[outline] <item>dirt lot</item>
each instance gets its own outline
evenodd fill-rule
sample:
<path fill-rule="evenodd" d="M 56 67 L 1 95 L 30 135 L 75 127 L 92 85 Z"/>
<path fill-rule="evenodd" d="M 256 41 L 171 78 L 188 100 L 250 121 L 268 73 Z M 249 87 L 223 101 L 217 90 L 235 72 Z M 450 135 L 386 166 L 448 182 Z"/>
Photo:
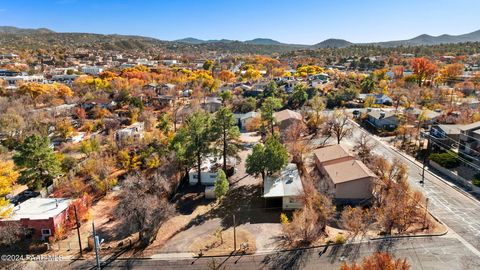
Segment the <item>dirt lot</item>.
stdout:
<path fill-rule="evenodd" d="M 80 232 L 83 250 L 88 247 L 88 239 L 92 234 L 92 220 L 94 221 L 97 233 L 105 241 L 102 246 L 107 249 L 109 246 L 114 247 L 118 244 L 117 241 L 129 236 L 122 233 L 124 231 L 117 228 L 120 226 L 118 221 L 113 220 L 113 214 L 112 213 L 118 203 L 116 199 L 118 192 L 115 191 L 110 193 L 95 204 L 93 205 L 91 210 L 92 216 L 90 220 L 82 224 L 80 228 Z M 73 228 L 69 233 L 66 239 L 54 243 L 52 247 L 56 254 L 71 255 L 75 255 L 79 253 L 79 249 L 77 231 Z"/>

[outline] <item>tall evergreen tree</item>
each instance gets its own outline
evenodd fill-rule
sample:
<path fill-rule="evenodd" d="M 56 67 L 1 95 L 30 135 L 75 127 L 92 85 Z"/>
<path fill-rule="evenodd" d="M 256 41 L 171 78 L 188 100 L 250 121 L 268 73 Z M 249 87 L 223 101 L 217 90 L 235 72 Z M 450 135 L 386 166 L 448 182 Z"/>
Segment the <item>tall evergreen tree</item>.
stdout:
<path fill-rule="evenodd" d="M 238 148 L 234 143 L 239 140 L 240 134 L 239 129 L 234 118 L 233 114 L 230 109 L 226 107 L 222 107 L 215 115 L 212 126 L 212 130 L 213 136 L 218 146 L 223 159 L 223 171 L 227 172 L 227 158 L 230 156 L 237 156 Z"/>
<path fill-rule="evenodd" d="M 184 124 L 177 132 L 172 142 L 172 145 L 178 157 L 184 164 L 187 167 L 195 165 L 198 173 L 198 184 L 201 184 L 201 167 L 202 161 L 206 156 L 212 152 L 211 143 L 212 136 L 211 131 L 212 131 L 211 127 L 212 121 L 210 115 L 202 111 L 198 111 L 187 117 Z"/>
<path fill-rule="evenodd" d="M 16 153 L 12 158 L 17 166 L 23 168 L 20 172 L 19 183 L 26 184 L 29 188 L 36 189 L 51 185 L 53 181 L 61 172 L 60 162 L 56 157 L 53 150 L 50 146 L 50 142 L 48 137 L 42 137 L 38 135 L 31 135 L 24 140 L 17 148 Z"/>
<path fill-rule="evenodd" d="M 263 103 L 261 109 L 261 114 L 262 120 L 268 122 L 272 135 L 274 132 L 274 114 L 276 110 L 282 107 L 281 100 L 281 99 L 276 98 L 272 97 L 268 97 Z"/>
<path fill-rule="evenodd" d="M 277 136 L 269 136 L 266 141 L 264 145 L 260 144 L 256 144 L 253 149 L 251 154 L 247 157 L 246 164 L 246 173 L 257 176 L 261 175 L 264 181 L 266 175 L 271 175 L 281 170 L 288 162 L 288 152 L 286 148 L 281 144 Z"/>

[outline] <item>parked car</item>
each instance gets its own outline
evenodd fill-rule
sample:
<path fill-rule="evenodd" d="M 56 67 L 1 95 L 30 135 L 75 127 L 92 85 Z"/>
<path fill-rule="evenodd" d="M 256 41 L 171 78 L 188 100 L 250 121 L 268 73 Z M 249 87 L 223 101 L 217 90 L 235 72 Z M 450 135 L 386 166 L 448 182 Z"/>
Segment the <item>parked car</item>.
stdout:
<path fill-rule="evenodd" d="M 23 202 L 30 198 L 38 197 L 40 194 L 41 193 L 31 190 L 25 190 L 11 199 L 10 202 L 15 205 L 19 205 L 18 204 Z"/>

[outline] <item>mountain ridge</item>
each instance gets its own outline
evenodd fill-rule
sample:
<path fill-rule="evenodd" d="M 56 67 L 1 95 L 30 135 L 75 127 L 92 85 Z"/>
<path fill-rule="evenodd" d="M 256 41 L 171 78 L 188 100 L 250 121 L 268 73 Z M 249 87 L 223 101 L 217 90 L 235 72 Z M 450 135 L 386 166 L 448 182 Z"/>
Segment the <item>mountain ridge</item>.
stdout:
<path fill-rule="evenodd" d="M 143 36 L 111 34 L 105 35 L 104 34 L 82 33 L 56 32 L 47 28 L 21 28 L 13 26 L 0 26 L 0 37 L 13 36 L 17 35 L 21 37 L 30 36 L 38 36 L 45 35 L 62 37 L 69 36 L 76 36 L 80 38 L 84 35 L 91 35 L 107 37 L 114 39 L 122 38 L 127 39 L 135 39 L 157 43 L 181 44 L 194 45 L 207 45 L 211 47 L 223 44 L 236 44 L 244 46 L 263 46 L 276 47 L 282 50 L 309 49 L 330 48 L 343 48 L 356 45 L 361 46 L 369 45 L 383 47 L 412 46 L 450 44 L 470 42 L 480 42 L 480 30 L 474 31 L 466 34 L 456 35 L 443 34 L 438 36 L 434 36 L 426 34 L 419 35 L 410 39 L 379 42 L 353 43 L 347 40 L 334 38 L 327 39 L 314 45 L 292 44 L 285 43 L 269 38 L 257 38 L 243 41 L 226 39 L 218 39 L 204 40 L 191 37 L 170 41 L 163 40 L 156 38 Z"/>

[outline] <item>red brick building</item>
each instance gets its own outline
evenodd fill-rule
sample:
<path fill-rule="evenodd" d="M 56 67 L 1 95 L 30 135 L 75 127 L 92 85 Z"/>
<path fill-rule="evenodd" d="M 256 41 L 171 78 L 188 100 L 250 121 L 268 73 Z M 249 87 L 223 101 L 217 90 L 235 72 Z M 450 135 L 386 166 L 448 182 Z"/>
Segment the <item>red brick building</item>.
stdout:
<path fill-rule="evenodd" d="M 32 198 L 14 207 L 10 217 L 0 220 L 0 226 L 4 226 L 14 222 L 20 223 L 24 228 L 28 230 L 28 237 L 34 239 L 47 240 L 49 236 L 55 235 L 55 231 L 61 226 L 63 226 L 67 218 L 68 210 L 71 200 L 62 198 Z"/>

